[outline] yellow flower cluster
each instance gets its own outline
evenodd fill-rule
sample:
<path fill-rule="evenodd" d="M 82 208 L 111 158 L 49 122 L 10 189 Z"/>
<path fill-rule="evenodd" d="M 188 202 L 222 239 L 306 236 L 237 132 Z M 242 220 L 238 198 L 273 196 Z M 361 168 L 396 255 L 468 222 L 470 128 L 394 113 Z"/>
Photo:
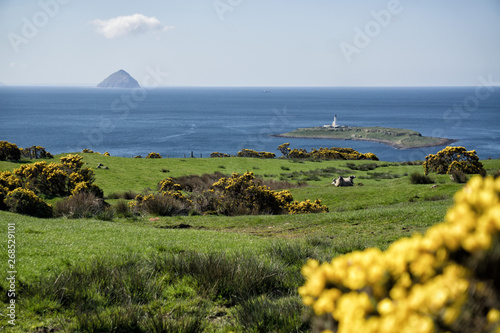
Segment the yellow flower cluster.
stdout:
<path fill-rule="evenodd" d="M 291 202 L 293 199 L 289 191 L 284 191 L 278 192 L 270 190 L 267 186 L 263 186 L 254 181 L 255 177 L 253 172 L 247 172 L 241 176 L 237 173 L 233 173 L 230 177 L 224 177 L 212 184 L 210 190 L 216 197 L 216 204 L 218 212 L 225 215 L 235 215 L 231 212 L 238 206 L 243 214 L 257 214 L 265 212 L 271 214 L 281 214 L 287 203 Z"/>
<path fill-rule="evenodd" d="M 3 160 L 19 160 L 21 156 L 21 150 L 16 146 L 18 145 L 5 141 L 0 141 L 0 161 Z"/>
<path fill-rule="evenodd" d="M 272 191 L 269 187 L 261 185 L 256 181 L 253 172 L 247 172 L 241 176 L 234 172 L 230 178 L 222 178 L 213 184 L 211 188 L 212 193 L 215 193 L 218 198 L 217 206 L 222 214 L 226 214 L 225 208 L 230 207 L 245 207 L 250 214 L 259 213 L 277 214 L 288 213 L 296 214 L 303 213 L 311 213 L 328 212 L 328 207 L 321 205 L 320 199 L 313 202 L 309 200 L 303 202 L 293 201 L 293 196 L 288 190 L 278 191 Z"/>
<path fill-rule="evenodd" d="M 500 179 L 475 177 L 455 197 L 455 206 L 447 213 L 445 222 L 430 228 L 424 236 L 418 235 L 396 241 L 384 252 L 373 248 L 360 252 L 355 252 L 335 258 L 331 263 L 320 264 L 311 259 L 301 271 L 308 281 L 298 290 L 305 304 L 311 306 L 317 316 L 328 314 L 328 320 L 323 327 L 339 333 L 356 332 L 413 332 L 426 333 L 446 331 L 464 314 L 464 304 L 470 300 L 471 290 L 487 284 L 476 282 L 482 279 L 493 280 L 499 277 L 475 276 L 475 270 L 483 259 L 500 250 Z M 500 330 L 500 313 L 495 307 L 488 310 L 486 331 Z"/>
<path fill-rule="evenodd" d="M 97 197 L 102 198 L 103 196 L 103 191 L 95 184 L 87 181 L 83 181 L 76 184 L 74 188 L 72 189 L 71 194 L 73 196 L 80 193 L 91 193 L 95 195 Z"/>
<path fill-rule="evenodd" d="M 258 152 L 254 150 L 248 149 L 243 149 L 237 153 L 237 156 L 240 157 L 245 157 L 264 158 L 275 158 L 276 156 L 274 153 L 262 151 L 263 152 Z"/>
<path fill-rule="evenodd" d="M 11 211 L 19 214 L 23 214 L 37 217 L 41 217 L 45 218 L 52 217 L 52 206 L 47 204 L 33 192 L 27 189 L 17 188 L 12 191 L 8 193 L 4 200 L 5 204 Z"/>
<path fill-rule="evenodd" d="M 79 170 L 83 166 L 84 162 L 82 161 L 83 157 L 79 155 L 74 155 L 70 154 L 68 155 L 60 158 L 61 163 L 65 166 L 71 169 L 75 170 Z"/>
<path fill-rule="evenodd" d="M 305 201 L 300 202 L 298 201 L 294 201 L 294 202 L 287 205 L 287 208 L 290 214 L 316 213 L 325 213 L 329 211 L 328 207 L 324 205 L 321 204 L 321 200 L 317 199 L 313 202 L 312 202 L 308 199 Z"/>
<path fill-rule="evenodd" d="M 334 147 L 330 148 L 325 148 L 313 149 L 309 152 L 304 149 L 297 149 L 289 150 L 285 157 L 292 158 L 303 158 L 322 159 L 329 160 L 327 159 L 350 160 L 379 160 L 377 156 L 372 153 L 368 153 L 364 154 L 357 151 L 351 148 L 343 148 Z M 280 146 L 281 147 L 277 149 L 285 149 L 289 146 L 284 147 Z M 286 149 L 282 151 L 287 152 Z"/>
<path fill-rule="evenodd" d="M 94 151 L 90 149 L 84 149 L 83 148 L 82 153 L 86 153 L 95 154 L 101 155 L 101 153 L 96 151 Z"/>
<path fill-rule="evenodd" d="M 94 184 L 94 174 L 91 168 L 82 168 L 83 164 L 82 157 L 78 155 L 69 155 L 60 158 L 61 163 L 48 163 L 44 161 L 36 162 L 32 164 L 24 164 L 12 172 L 0 172 L 0 209 L 9 209 L 17 211 L 21 211 L 16 207 L 24 206 L 15 200 L 25 200 L 32 203 L 30 207 L 38 207 L 40 199 L 35 193 L 39 193 L 52 196 L 59 196 L 74 195 L 81 192 L 92 193 L 99 197 L 103 197 L 103 192 L 98 186 Z M 36 210 L 26 209 L 25 212 L 29 212 L 39 216 Z M 18 189 L 23 191 L 16 191 L 14 197 L 8 195 Z M 48 216 L 52 214 L 46 213 L 42 216 Z M 46 206 L 50 208 L 45 210 L 51 210 L 51 206 Z M 11 198 L 7 203 L 7 197 Z"/>
<path fill-rule="evenodd" d="M 176 184 L 173 179 L 169 177 L 159 182 L 158 187 L 159 192 L 172 191 L 178 191 L 182 190 L 182 186 L 180 184 Z"/>
<path fill-rule="evenodd" d="M 230 157 L 230 155 L 224 153 L 216 152 L 212 152 L 210 156 L 211 158 L 215 158 Z"/>
<path fill-rule="evenodd" d="M 161 159 L 162 157 L 159 153 L 153 152 L 149 153 L 146 157 L 146 158 L 153 159 Z"/>
<path fill-rule="evenodd" d="M 449 174 L 455 171 L 461 171 L 468 174 L 479 174 L 483 168 L 483 164 L 480 162 L 475 150 L 468 151 L 463 147 L 453 147 L 449 146 L 435 154 L 429 154 L 423 164 L 424 172 L 426 175 L 430 172 L 435 172 L 439 174 Z"/>

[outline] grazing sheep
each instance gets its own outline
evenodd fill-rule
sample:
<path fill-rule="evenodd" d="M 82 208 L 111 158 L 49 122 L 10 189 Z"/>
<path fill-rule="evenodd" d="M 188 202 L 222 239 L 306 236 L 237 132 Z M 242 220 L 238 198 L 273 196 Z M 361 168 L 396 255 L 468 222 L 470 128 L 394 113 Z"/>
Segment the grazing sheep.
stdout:
<path fill-rule="evenodd" d="M 353 179 L 356 178 L 353 174 L 349 178 L 345 178 L 341 176 L 333 180 L 332 185 L 335 185 L 336 187 L 347 186 L 353 186 Z"/>

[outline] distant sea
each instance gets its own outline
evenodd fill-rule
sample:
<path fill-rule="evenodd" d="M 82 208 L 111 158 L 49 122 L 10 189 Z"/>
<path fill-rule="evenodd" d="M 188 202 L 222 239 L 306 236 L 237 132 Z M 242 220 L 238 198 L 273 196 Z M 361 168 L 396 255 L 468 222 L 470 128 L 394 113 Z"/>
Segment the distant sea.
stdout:
<path fill-rule="evenodd" d="M 0 87 L 0 139 L 15 143 L 22 148 L 37 145 L 44 146 L 50 153 L 76 152 L 86 148 L 103 153 L 107 151 L 114 156 L 131 157 L 156 152 L 166 157 L 196 157 L 209 157 L 212 152 L 235 154 L 243 148 L 279 153 L 276 148 L 285 141 L 290 143 L 292 148 L 350 147 L 364 153 L 371 152 L 386 161 L 423 160 L 428 153 L 435 153 L 445 147 L 436 147 L 400 150 L 372 142 L 313 139 L 284 139 L 270 136 L 291 131 L 297 128 L 331 124 L 336 113 L 338 125 L 395 127 L 415 130 L 426 136 L 436 136 L 459 140 L 454 144 L 476 150 L 481 158 L 500 158 L 500 87 L 481 88 L 478 95 L 475 87 L 389 88 L 163 88 L 130 90 L 71 87 Z"/>

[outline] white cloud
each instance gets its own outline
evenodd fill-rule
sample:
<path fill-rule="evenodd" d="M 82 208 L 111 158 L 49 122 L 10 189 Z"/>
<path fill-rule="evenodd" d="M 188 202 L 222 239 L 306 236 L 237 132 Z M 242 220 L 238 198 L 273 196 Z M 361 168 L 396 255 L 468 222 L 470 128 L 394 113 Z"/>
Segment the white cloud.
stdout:
<path fill-rule="evenodd" d="M 149 32 L 165 32 L 174 28 L 173 26 L 167 26 L 163 24 L 155 17 L 150 17 L 140 14 L 134 14 L 129 16 L 121 16 L 105 20 L 96 19 L 90 22 L 88 22 L 96 27 L 96 32 L 107 38 L 113 38 L 131 35 L 141 34 Z"/>
<path fill-rule="evenodd" d="M 9 67 L 13 68 L 14 66 L 15 68 L 16 64 L 17 63 L 13 62 L 9 64 Z"/>

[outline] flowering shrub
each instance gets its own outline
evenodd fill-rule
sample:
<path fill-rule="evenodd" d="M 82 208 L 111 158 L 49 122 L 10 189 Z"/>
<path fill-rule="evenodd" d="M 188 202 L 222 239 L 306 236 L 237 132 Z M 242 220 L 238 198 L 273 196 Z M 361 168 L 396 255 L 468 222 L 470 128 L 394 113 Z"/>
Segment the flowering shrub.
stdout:
<path fill-rule="evenodd" d="M 71 191 L 71 195 L 74 196 L 81 193 L 92 194 L 94 195 L 98 198 L 103 198 L 103 191 L 97 185 L 87 181 L 85 181 L 77 183 Z"/>
<path fill-rule="evenodd" d="M 29 190 L 21 188 L 17 188 L 7 194 L 4 201 L 9 210 L 15 213 L 45 218 L 52 217 L 52 206 L 47 204 L 41 199 L 33 192 Z"/>
<path fill-rule="evenodd" d="M 294 199 L 288 191 L 275 192 L 270 190 L 267 186 L 261 186 L 254 181 L 255 177 L 253 172 L 247 172 L 241 176 L 234 172 L 230 178 L 223 177 L 212 185 L 210 191 L 216 195 L 216 208 L 219 214 L 230 215 L 257 214 L 261 213 L 276 214 L 282 214 L 286 209 L 286 205 Z"/>
<path fill-rule="evenodd" d="M 287 208 L 291 215 L 292 214 L 315 213 L 325 213 L 329 211 L 328 207 L 324 205 L 321 204 L 321 200 L 317 199 L 313 202 L 309 200 L 304 201 L 300 202 L 296 201 L 287 205 Z"/>
<path fill-rule="evenodd" d="M 107 156 L 111 156 L 109 152 L 106 152 L 102 155 Z"/>
<path fill-rule="evenodd" d="M 320 264 L 311 259 L 301 270 L 307 281 L 299 290 L 305 304 L 311 307 L 317 317 L 315 329 L 333 332 L 500 332 L 500 179 L 475 177 L 455 197 L 455 205 L 446 215 L 445 222 L 430 228 L 423 237 L 419 235 L 398 240 L 385 251 L 373 248 L 360 252 L 353 252 L 333 259 L 331 263 Z"/>
<path fill-rule="evenodd" d="M 47 164 L 44 160 L 43 162 L 37 162 L 33 164 L 25 164 L 14 170 L 14 174 L 19 180 L 21 187 L 31 190 L 35 192 L 51 195 L 52 193 L 47 177 L 49 172 L 47 169 Z"/>
<path fill-rule="evenodd" d="M 238 152 L 237 156 L 240 157 L 244 157 L 263 158 L 274 158 L 277 156 L 273 153 L 267 152 L 261 151 L 263 152 L 258 152 L 254 150 L 248 149 L 242 149 L 242 150 Z"/>
<path fill-rule="evenodd" d="M 281 145 L 276 149 L 279 150 L 281 152 L 283 156 L 281 157 L 285 158 L 288 158 L 288 156 L 291 150 L 289 147 L 290 145 L 290 143 L 285 143 Z"/>
<path fill-rule="evenodd" d="M 147 158 L 155 159 L 159 159 L 163 157 L 159 154 L 154 152 L 149 153 L 146 157 Z"/>
<path fill-rule="evenodd" d="M 8 208 L 4 202 L 4 200 L 7 194 L 17 188 L 21 186 L 20 185 L 18 178 L 14 176 L 11 172 L 7 171 L 1 172 L 0 170 L 0 210 L 4 210 Z"/>
<path fill-rule="evenodd" d="M 360 153 L 355 150 L 351 148 L 336 148 L 338 147 L 313 149 L 309 152 L 304 149 L 298 149 L 296 148 L 292 150 L 286 145 L 281 145 L 278 149 L 282 151 L 287 158 L 295 158 L 300 159 L 304 158 L 313 159 L 328 159 L 351 160 L 379 160 L 375 154 L 371 153 L 365 153 L 367 154 Z"/>
<path fill-rule="evenodd" d="M 483 172 L 483 164 L 480 162 L 475 150 L 468 151 L 463 147 L 451 147 L 449 146 L 435 154 L 429 154 L 423 164 L 424 172 L 426 176 L 430 172 L 435 172 L 439 174 L 449 174 L 455 171 L 461 171 L 468 174 L 475 174 Z"/>
<path fill-rule="evenodd" d="M 83 160 L 82 162 L 83 157 L 79 155 L 74 155 L 70 154 L 68 155 L 60 158 L 61 163 L 66 167 L 70 169 L 76 170 L 80 170 L 84 163 Z"/>
<path fill-rule="evenodd" d="M 230 155 L 224 153 L 216 152 L 212 152 L 210 156 L 211 158 L 215 158 L 230 157 Z"/>
<path fill-rule="evenodd" d="M 182 187 L 180 184 L 176 184 L 173 180 L 173 179 L 169 177 L 159 182 L 157 187 L 159 192 L 175 191 L 179 191 L 183 188 Z"/>
<path fill-rule="evenodd" d="M 1 172 L 0 170 L 0 186 L 6 187 L 5 188 L 9 191 L 11 191 L 21 186 L 21 185 L 18 178 L 10 172 L 8 171 Z"/>
<path fill-rule="evenodd" d="M 19 160 L 21 156 L 21 152 L 17 145 L 6 141 L 0 141 L 0 161 L 11 160 Z"/>
<path fill-rule="evenodd" d="M 97 186 L 93 184 L 95 177 L 92 169 L 86 168 L 82 168 L 83 164 L 82 157 L 78 155 L 68 155 L 60 158 L 61 163 L 52 163 L 48 164 L 44 161 L 28 164 L 21 165 L 18 169 L 14 170 L 14 174 L 17 178 L 19 182 L 19 186 L 34 191 L 34 192 L 52 196 L 65 196 L 73 192 L 78 183 L 80 186 L 78 190 L 73 193 L 84 191 L 84 189 L 102 197 L 102 192 Z M 85 183 L 86 185 L 80 184 L 81 183 Z"/>
<path fill-rule="evenodd" d="M 230 178 L 224 177 L 220 179 L 211 186 L 210 192 L 214 194 L 216 203 L 214 209 L 220 214 L 228 215 L 261 214 L 305 213 L 314 212 L 324 212 L 328 211 L 327 206 L 321 206 L 319 199 L 314 204 L 309 201 L 303 202 L 293 202 L 293 196 L 288 190 L 278 191 L 273 191 L 269 187 L 261 185 L 256 181 L 253 172 L 247 172 L 241 176 L 234 172 Z"/>

